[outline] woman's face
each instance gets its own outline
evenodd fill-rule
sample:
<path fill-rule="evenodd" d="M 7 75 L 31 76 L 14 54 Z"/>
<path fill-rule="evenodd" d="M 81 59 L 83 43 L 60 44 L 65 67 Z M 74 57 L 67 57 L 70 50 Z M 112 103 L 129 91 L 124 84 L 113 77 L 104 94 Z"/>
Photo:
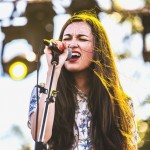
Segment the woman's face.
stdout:
<path fill-rule="evenodd" d="M 85 22 L 74 22 L 70 24 L 69 24 L 65 30 L 64 31 L 63 37 L 62 39 L 63 43 L 65 43 L 66 48 L 71 48 L 72 50 L 72 58 L 65 62 L 65 68 L 69 71 L 74 72 L 78 72 L 83 71 L 87 69 L 91 63 L 91 59 L 93 58 L 94 40 L 92 32 L 90 26 Z"/>

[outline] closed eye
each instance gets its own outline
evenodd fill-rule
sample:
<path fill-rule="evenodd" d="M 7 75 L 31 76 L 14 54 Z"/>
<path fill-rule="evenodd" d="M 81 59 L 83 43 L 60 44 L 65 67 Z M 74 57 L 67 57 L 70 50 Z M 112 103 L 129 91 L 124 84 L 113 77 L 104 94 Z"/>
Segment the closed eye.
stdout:
<path fill-rule="evenodd" d="M 67 41 L 72 39 L 71 38 L 64 38 L 63 41 Z"/>
<path fill-rule="evenodd" d="M 78 39 L 81 41 L 90 41 L 87 39 Z"/>

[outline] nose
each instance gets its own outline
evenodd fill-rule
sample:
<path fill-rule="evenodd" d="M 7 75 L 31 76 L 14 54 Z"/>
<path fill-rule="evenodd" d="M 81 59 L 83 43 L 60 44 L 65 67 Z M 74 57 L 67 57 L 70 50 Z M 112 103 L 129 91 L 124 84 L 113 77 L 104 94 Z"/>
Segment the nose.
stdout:
<path fill-rule="evenodd" d="M 74 48 L 79 47 L 78 42 L 77 40 L 73 40 L 69 42 L 68 45 L 69 48 Z"/>

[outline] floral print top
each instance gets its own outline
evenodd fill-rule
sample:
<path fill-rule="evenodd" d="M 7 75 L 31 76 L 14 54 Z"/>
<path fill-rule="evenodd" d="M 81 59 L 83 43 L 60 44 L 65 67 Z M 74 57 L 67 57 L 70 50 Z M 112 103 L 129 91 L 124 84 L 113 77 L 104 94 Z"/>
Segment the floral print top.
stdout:
<path fill-rule="evenodd" d="M 77 95 L 77 99 L 78 103 L 77 104 L 77 108 L 75 114 L 75 120 L 77 125 L 77 129 L 75 126 L 74 129 L 74 133 L 77 140 L 77 141 L 73 146 L 73 150 L 88 150 L 92 149 L 92 141 L 90 137 L 90 128 L 91 114 L 88 108 L 87 103 L 87 97 L 80 91 L 78 91 Z"/>
<path fill-rule="evenodd" d="M 76 110 L 75 114 L 75 118 L 76 124 L 78 126 L 74 126 L 74 133 L 76 141 L 72 147 L 72 150 L 91 150 L 93 149 L 92 144 L 93 146 L 90 134 L 90 128 L 91 114 L 88 108 L 87 103 L 87 98 L 83 93 L 82 91 L 78 90 L 77 95 L 77 101 L 78 101 Z M 30 128 L 30 117 L 32 113 L 36 110 L 37 104 L 37 100 L 36 87 L 34 87 L 34 88 L 31 95 L 29 109 L 29 117 L 28 124 Z M 136 142 L 137 140 L 138 135 L 135 129 L 135 136 L 133 140 Z M 40 97 L 40 88 L 38 88 L 38 97 Z M 133 104 L 131 103 L 128 104 L 133 108 Z"/>

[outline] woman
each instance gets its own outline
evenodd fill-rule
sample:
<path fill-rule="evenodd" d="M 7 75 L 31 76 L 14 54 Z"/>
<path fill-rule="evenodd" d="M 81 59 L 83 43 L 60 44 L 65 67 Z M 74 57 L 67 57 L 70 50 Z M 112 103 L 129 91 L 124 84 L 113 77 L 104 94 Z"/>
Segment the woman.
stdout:
<path fill-rule="evenodd" d="M 59 57 L 59 63 L 56 67 L 52 86 L 52 90 L 58 90 L 59 92 L 54 103 L 49 104 L 48 118 L 46 124 L 46 131 L 44 137 L 44 143 L 46 143 L 54 150 L 98 150 L 136 150 L 136 143 L 134 139 L 136 131 L 132 106 L 132 102 L 130 98 L 123 90 L 120 84 L 110 44 L 106 33 L 101 23 L 95 15 L 85 11 L 74 15 L 66 22 L 61 31 L 59 41 L 51 40 L 60 50 L 63 49 L 64 51 Z M 34 88 L 31 97 L 29 116 L 29 121 L 33 138 L 35 141 L 36 115 L 36 91 Z M 49 85 L 51 69 L 52 52 L 47 46 L 44 51 L 46 55 L 48 66 L 47 77 L 44 88 L 48 89 Z M 38 124 L 40 124 L 47 95 L 43 92 L 39 99 L 39 115 Z M 72 48 L 72 58 L 66 61 L 67 55 L 68 55 L 67 48 Z M 38 127 L 37 134 L 38 136 L 40 127 Z"/>

